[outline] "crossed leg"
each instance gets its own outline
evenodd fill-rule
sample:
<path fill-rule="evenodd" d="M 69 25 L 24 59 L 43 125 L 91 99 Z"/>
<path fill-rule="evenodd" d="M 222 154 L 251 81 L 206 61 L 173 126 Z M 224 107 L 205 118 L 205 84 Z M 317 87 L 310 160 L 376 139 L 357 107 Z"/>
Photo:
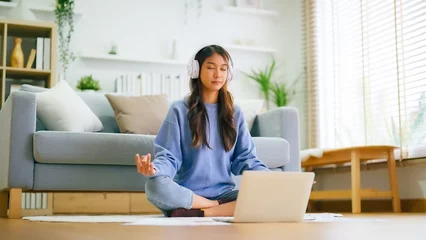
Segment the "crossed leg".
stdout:
<path fill-rule="evenodd" d="M 145 187 L 148 200 L 155 206 L 161 210 L 165 216 L 174 217 L 200 217 L 204 216 L 208 217 L 215 216 L 233 216 L 235 205 L 235 200 L 239 191 L 232 191 L 224 194 L 216 199 L 208 199 L 194 193 L 190 190 L 178 184 L 171 179 L 170 178 L 161 176 L 149 179 L 147 182 Z"/>

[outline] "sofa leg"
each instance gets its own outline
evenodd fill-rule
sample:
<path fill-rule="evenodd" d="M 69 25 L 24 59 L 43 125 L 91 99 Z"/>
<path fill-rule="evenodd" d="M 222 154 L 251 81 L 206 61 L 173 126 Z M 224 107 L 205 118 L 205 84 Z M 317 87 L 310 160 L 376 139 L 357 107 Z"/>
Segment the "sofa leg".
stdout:
<path fill-rule="evenodd" d="M 7 218 L 8 202 L 8 192 L 6 192 L 0 191 L 0 217 L 2 217 Z"/>
<path fill-rule="evenodd" d="M 22 189 L 20 188 L 13 188 L 9 190 L 9 218 L 14 219 L 19 219 L 21 218 L 21 214 L 22 196 Z"/>

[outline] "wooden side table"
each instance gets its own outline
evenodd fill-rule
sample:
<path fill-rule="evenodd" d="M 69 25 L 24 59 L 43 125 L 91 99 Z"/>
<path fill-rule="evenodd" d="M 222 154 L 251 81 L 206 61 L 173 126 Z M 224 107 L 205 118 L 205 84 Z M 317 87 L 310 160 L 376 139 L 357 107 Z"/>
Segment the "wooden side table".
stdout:
<path fill-rule="evenodd" d="M 397 213 L 401 212 L 396 166 L 394 154 L 394 149 L 399 147 L 393 146 L 379 145 L 381 146 L 360 146 L 328 150 L 324 151 L 322 158 L 311 157 L 302 163 L 302 167 L 309 169 L 316 166 L 335 164 L 351 163 L 351 190 L 323 191 L 312 191 L 310 198 L 310 200 L 333 199 L 351 199 L 352 203 L 352 213 L 361 213 L 361 199 L 368 198 L 391 198 L 392 200 L 393 212 Z M 375 189 L 360 189 L 360 162 L 374 159 L 387 159 L 388 174 L 391 191 L 379 191 Z"/>

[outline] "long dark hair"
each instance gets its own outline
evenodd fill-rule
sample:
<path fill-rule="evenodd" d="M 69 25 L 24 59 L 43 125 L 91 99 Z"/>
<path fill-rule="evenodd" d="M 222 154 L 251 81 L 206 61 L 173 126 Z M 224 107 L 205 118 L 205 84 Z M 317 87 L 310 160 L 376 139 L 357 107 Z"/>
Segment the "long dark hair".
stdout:
<path fill-rule="evenodd" d="M 207 113 L 202 97 L 202 91 L 203 89 L 200 77 L 190 80 L 190 93 L 187 104 L 189 108 L 188 117 L 190 127 L 192 135 L 192 145 L 197 148 L 202 143 L 208 147 L 211 148 L 207 140 L 206 126 L 209 119 Z M 218 124 L 220 133 L 224 147 L 227 152 L 231 150 L 236 140 L 236 129 L 233 117 L 233 98 L 227 87 L 227 83 L 229 79 L 227 81 L 219 91 L 218 98 Z M 204 60 L 216 53 L 217 53 L 226 59 L 231 65 L 231 59 L 229 54 L 223 47 L 216 45 L 212 45 L 202 48 L 195 56 L 195 60 L 199 61 L 200 73 Z"/>

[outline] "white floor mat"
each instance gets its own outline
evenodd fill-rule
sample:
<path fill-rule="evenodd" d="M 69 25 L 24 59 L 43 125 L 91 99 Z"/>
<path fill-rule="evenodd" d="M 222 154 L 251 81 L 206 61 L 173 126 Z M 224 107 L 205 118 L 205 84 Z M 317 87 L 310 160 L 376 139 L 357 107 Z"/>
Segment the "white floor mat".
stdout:
<path fill-rule="evenodd" d="M 53 216 L 37 216 L 23 217 L 24 220 L 44 222 L 62 222 L 77 223 L 75 222 L 84 223 L 122 223 L 122 225 L 167 226 L 187 226 L 210 225 L 229 225 L 233 223 L 217 221 L 212 217 L 198 218 L 168 218 L 161 215 L 55 215 Z M 326 222 L 362 222 L 369 221 L 367 222 L 384 221 L 380 219 L 366 218 L 351 218 L 345 217 L 341 214 L 329 213 L 315 213 L 313 214 L 305 214 L 304 221 L 305 223 Z"/>
<path fill-rule="evenodd" d="M 231 223 L 217 221 L 212 218 L 207 217 L 203 218 L 167 218 L 162 215 L 55 215 L 53 216 L 33 216 L 23 217 L 24 220 L 44 222 L 65 222 L 98 223 L 123 223 L 123 225 L 139 225 L 162 226 L 179 226 L 202 225 L 227 225 Z M 305 214 L 305 222 L 328 222 L 349 220 L 340 214 L 326 213 L 320 213 L 318 214 Z"/>
<path fill-rule="evenodd" d="M 75 222 L 96 223 L 123 223 L 134 222 L 143 218 L 149 219 L 164 218 L 163 215 L 55 215 L 51 216 L 33 216 L 23 217 L 22 219 L 31 221 L 50 222 Z"/>

